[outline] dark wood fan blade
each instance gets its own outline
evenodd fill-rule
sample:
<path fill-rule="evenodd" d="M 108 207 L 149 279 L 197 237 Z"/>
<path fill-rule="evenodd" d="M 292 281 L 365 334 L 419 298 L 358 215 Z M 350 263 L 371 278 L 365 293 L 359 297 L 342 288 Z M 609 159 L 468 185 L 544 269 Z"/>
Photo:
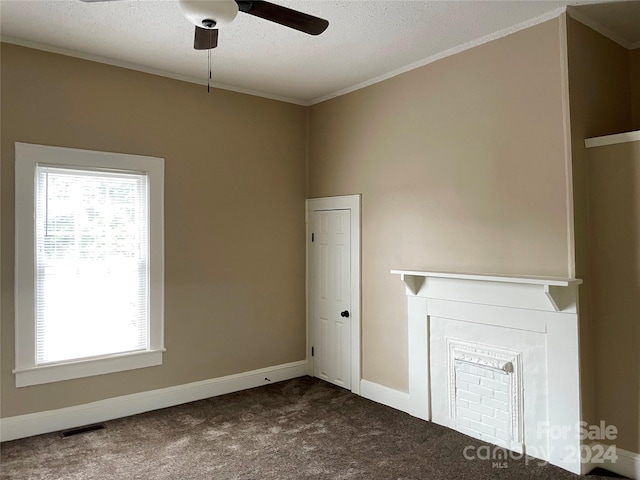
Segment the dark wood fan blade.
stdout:
<path fill-rule="evenodd" d="M 329 21 L 307 14 L 265 1 L 246 1 L 236 0 L 240 11 L 258 17 L 268 20 L 311 35 L 318 35 L 328 29 Z"/>
<path fill-rule="evenodd" d="M 218 43 L 218 29 L 207 29 L 196 26 L 195 31 L 194 48 L 197 50 L 204 50 L 211 49 L 216 47 Z"/>

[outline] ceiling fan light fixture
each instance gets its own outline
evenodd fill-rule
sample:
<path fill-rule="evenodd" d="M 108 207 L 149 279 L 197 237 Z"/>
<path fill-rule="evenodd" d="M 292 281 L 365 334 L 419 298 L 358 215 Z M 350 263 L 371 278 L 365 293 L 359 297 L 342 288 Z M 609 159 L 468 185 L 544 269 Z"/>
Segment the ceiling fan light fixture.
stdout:
<path fill-rule="evenodd" d="M 193 24 L 198 27 L 210 29 L 215 28 L 219 28 L 232 22 L 238 14 L 238 4 L 233 0 L 180 0 L 179 3 L 185 17 Z"/>

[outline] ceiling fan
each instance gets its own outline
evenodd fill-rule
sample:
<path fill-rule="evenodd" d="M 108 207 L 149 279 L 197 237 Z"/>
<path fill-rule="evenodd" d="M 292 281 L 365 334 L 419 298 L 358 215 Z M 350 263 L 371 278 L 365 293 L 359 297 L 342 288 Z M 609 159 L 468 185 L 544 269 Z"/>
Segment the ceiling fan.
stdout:
<path fill-rule="evenodd" d="M 205 50 L 215 48 L 218 42 L 218 29 L 232 22 L 240 11 L 308 34 L 313 35 L 318 35 L 325 31 L 329 25 L 328 21 L 305 13 L 265 1 L 225 0 L 178 0 L 185 16 L 195 27 L 195 33 L 194 48 L 198 50 Z M 112 1 L 114 0 L 80 0 L 84 2 L 93 2 Z"/>

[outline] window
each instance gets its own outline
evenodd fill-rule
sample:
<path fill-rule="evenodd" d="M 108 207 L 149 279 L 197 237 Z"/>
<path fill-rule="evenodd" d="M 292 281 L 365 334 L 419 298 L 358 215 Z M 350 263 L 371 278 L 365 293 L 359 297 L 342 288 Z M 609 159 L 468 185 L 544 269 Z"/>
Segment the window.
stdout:
<path fill-rule="evenodd" d="M 16 386 L 24 386 L 162 364 L 163 339 L 163 159 L 16 143 L 16 370 Z"/>

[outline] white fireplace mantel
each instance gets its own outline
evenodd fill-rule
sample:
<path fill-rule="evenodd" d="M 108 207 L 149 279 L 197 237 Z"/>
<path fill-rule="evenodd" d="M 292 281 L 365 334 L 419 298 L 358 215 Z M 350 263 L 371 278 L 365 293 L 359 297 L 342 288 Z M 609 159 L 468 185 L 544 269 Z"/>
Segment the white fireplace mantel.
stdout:
<path fill-rule="evenodd" d="M 445 405 L 452 388 L 446 381 L 453 360 L 447 360 L 448 352 L 476 343 L 481 351 L 492 348 L 514 350 L 514 358 L 521 363 L 524 396 L 521 419 L 524 430 L 521 439 L 507 442 L 507 447 L 520 452 L 522 447 L 529 454 L 576 473 L 580 473 L 581 467 L 570 454 L 580 449 L 580 440 L 573 435 L 557 438 L 540 429 L 538 419 L 555 428 L 573 428 L 581 421 L 578 338 L 578 286 L 582 283 L 581 279 L 552 277 L 487 275 L 407 270 L 391 270 L 391 274 L 399 274 L 405 284 L 408 303 L 409 411 L 412 415 L 457 429 L 457 420 L 451 416 L 451 409 Z M 523 337 L 530 343 L 522 342 Z"/>
<path fill-rule="evenodd" d="M 555 311 L 575 311 L 576 305 L 567 298 L 565 287 L 570 287 L 582 284 L 582 279 L 554 277 L 524 276 L 484 275 L 465 273 L 436 272 L 405 270 L 390 270 L 394 274 L 399 274 L 409 290 L 411 294 L 428 297 L 432 295 L 437 295 L 431 285 L 424 285 L 427 278 L 450 280 L 473 282 L 482 282 L 521 285 L 520 291 L 530 294 L 528 300 L 520 299 L 523 303 L 522 307 Z M 513 306 L 517 299 L 509 300 L 509 306 Z M 534 301 L 537 296 L 542 303 Z"/>

